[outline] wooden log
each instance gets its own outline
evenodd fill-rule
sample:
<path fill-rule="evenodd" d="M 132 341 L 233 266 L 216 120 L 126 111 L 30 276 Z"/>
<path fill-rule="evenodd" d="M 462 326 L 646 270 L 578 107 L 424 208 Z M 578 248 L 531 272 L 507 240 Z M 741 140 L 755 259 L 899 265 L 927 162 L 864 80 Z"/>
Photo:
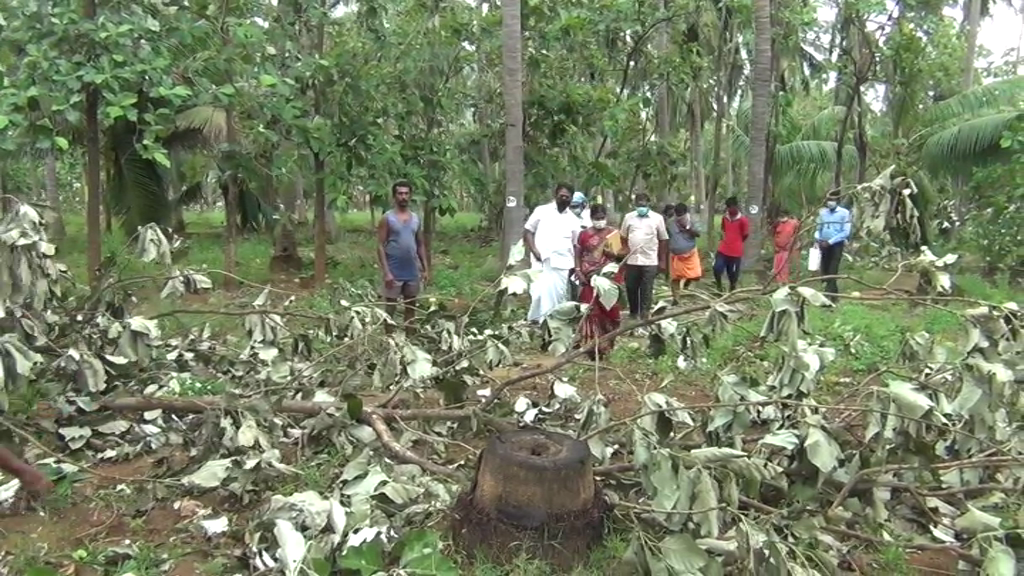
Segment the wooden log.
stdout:
<path fill-rule="evenodd" d="M 459 497 L 453 510 L 451 528 L 455 546 L 470 559 L 481 556 L 494 563 L 507 564 L 522 556 L 548 562 L 558 569 L 567 571 L 585 562 L 590 552 L 602 540 L 605 520 L 610 507 L 595 481 L 588 444 L 566 435 L 537 429 L 508 431 L 492 437 L 479 458 L 475 479 L 471 487 Z"/>

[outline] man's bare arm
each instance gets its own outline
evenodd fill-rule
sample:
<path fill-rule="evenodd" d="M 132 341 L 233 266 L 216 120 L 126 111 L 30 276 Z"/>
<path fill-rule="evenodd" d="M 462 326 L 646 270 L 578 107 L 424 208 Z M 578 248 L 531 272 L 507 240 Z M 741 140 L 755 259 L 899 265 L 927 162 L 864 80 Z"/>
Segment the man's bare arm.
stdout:
<path fill-rule="evenodd" d="M 387 259 L 385 249 L 388 239 L 389 234 L 388 223 L 386 217 L 382 217 L 377 226 L 377 238 L 378 242 L 377 253 L 379 264 L 381 268 L 383 276 L 387 278 L 391 277 L 391 273 L 387 263 Z"/>
<path fill-rule="evenodd" d="M 427 249 L 423 236 L 422 229 L 418 229 L 416 233 L 415 238 L 417 245 L 417 252 L 420 263 L 421 269 L 425 274 L 429 273 Z"/>

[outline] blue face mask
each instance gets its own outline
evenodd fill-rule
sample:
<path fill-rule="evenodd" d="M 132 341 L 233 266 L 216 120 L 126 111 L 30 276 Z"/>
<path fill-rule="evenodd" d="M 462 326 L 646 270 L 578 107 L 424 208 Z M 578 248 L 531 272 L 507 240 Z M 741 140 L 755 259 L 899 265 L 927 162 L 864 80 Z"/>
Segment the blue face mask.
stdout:
<path fill-rule="evenodd" d="M 650 209 L 648 206 L 638 206 L 640 207 L 636 207 L 636 212 L 639 217 L 644 217 L 648 216 Z"/>

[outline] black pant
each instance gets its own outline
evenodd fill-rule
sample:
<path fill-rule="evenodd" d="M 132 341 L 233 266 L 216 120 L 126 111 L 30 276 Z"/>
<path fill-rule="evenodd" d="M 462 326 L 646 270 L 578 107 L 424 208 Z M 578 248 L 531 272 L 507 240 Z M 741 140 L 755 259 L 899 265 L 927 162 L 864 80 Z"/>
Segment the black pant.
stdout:
<path fill-rule="evenodd" d="M 658 273 L 658 265 L 638 265 L 628 264 L 624 273 L 624 281 L 629 308 L 631 318 L 644 317 L 650 312 L 652 305 L 654 283 Z"/>
<path fill-rule="evenodd" d="M 735 290 L 738 282 L 742 257 L 725 255 L 720 252 L 716 252 L 715 260 L 713 266 L 713 272 L 717 289 L 722 291 L 722 275 L 724 271 L 728 278 L 730 286 L 730 291 Z"/>
<path fill-rule="evenodd" d="M 837 275 L 842 258 L 845 242 L 840 242 L 830 245 L 821 250 L 821 274 L 824 276 Z M 824 280 L 826 296 L 834 302 L 837 300 L 839 291 L 837 278 Z"/>

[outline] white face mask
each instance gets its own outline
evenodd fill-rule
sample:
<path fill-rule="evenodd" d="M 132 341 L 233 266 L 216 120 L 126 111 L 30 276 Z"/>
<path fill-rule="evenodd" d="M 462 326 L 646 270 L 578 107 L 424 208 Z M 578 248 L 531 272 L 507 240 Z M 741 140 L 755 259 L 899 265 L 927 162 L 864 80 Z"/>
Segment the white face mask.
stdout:
<path fill-rule="evenodd" d="M 836 208 L 838 204 L 836 201 L 828 201 L 824 204 L 828 209 L 832 210 Z"/>
<path fill-rule="evenodd" d="M 593 226 L 597 229 L 601 229 L 605 228 L 607 224 L 607 220 L 597 220 L 593 221 Z"/>

